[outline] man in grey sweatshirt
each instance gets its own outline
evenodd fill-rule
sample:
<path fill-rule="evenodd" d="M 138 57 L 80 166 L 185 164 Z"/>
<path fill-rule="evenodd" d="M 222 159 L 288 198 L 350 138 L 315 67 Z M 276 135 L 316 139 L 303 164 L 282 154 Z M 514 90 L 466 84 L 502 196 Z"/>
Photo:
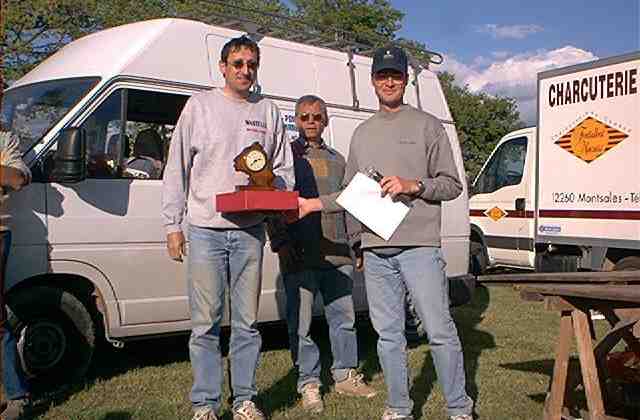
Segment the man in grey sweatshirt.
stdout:
<path fill-rule="evenodd" d="M 246 147 L 257 141 L 263 146 L 273 165 L 276 186 L 282 189 L 292 189 L 294 180 L 292 152 L 285 140 L 283 124 L 278 108 L 270 101 L 249 91 L 256 79 L 260 56 L 258 44 L 244 36 L 229 41 L 222 49 L 219 67 L 225 79 L 225 88 L 197 94 L 188 100 L 174 130 L 163 180 L 163 213 L 167 234 L 167 244 L 170 257 L 181 262 L 185 251 L 185 238 L 182 229 L 185 213 L 188 221 L 189 250 L 187 271 L 192 327 L 189 347 L 194 379 L 191 396 L 195 414 L 192 420 L 216 420 L 221 404 L 223 369 L 220 347 L 220 325 L 223 313 L 225 292 L 229 286 L 231 317 L 230 350 L 234 420 L 261 420 L 265 417 L 252 400 L 257 393 L 255 377 L 262 337 L 256 327 L 265 239 L 264 215 L 259 213 L 219 213 L 215 206 L 215 194 L 234 191 L 236 185 L 247 184 L 248 176 L 234 170 L 233 159 Z"/>
<path fill-rule="evenodd" d="M 454 199 L 461 193 L 462 189 L 448 138 L 441 122 L 434 116 L 404 104 L 403 97 L 407 84 L 407 56 L 401 48 L 387 47 L 375 51 L 372 68 L 372 83 L 380 104 L 380 110 L 356 129 L 351 142 L 343 185 L 347 185 L 356 173 L 372 166 L 385 176 L 380 181 L 382 193 L 409 203 L 411 210 L 387 242 L 365 227 L 362 233 L 361 246 L 364 256 L 365 281 L 371 321 L 379 337 L 377 348 L 388 391 L 387 407 L 381 420 L 412 420 L 413 403 L 409 395 L 409 381 L 405 332 L 405 294 L 409 293 L 429 338 L 437 374 L 448 406 L 448 414 L 452 420 L 472 420 L 473 401 L 466 393 L 462 350 L 456 327 L 449 311 L 448 282 L 444 271 L 445 263 L 441 251 L 441 202 Z M 338 193 L 313 199 L 299 201 L 301 218 L 313 211 L 333 212 L 340 209 L 335 200 Z"/>

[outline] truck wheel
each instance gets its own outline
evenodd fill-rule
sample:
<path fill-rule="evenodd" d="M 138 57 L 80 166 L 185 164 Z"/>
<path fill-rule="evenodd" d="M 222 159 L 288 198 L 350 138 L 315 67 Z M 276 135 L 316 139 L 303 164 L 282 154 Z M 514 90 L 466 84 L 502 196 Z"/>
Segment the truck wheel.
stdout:
<path fill-rule="evenodd" d="M 51 389 L 62 384 L 76 381 L 84 376 L 90 363 L 95 345 L 95 326 L 87 309 L 74 295 L 60 289 L 43 286 L 38 286 L 9 293 L 8 304 L 10 310 L 9 325 L 18 338 L 18 352 L 22 366 L 28 377 L 33 389 Z"/>
<path fill-rule="evenodd" d="M 640 270 L 640 256 L 630 256 L 621 259 L 616 263 L 614 267 L 614 271 L 623 271 L 636 270 Z"/>
<path fill-rule="evenodd" d="M 484 273 L 487 268 L 488 263 L 487 258 L 484 247 L 481 243 L 472 241 L 470 242 L 469 263 L 469 273 L 475 275 L 480 275 Z"/>

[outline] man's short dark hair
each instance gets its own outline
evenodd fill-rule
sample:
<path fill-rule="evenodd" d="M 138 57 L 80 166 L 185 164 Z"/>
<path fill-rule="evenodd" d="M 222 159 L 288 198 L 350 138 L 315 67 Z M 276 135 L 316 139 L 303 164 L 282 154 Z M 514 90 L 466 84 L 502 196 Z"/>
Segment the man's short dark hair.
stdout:
<path fill-rule="evenodd" d="M 299 113 L 300 107 L 304 104 L 310 104 L 319 103 L 321 112 L 324 118 L 324 122 L 327 123 L 328 121 L 328 115 L 326 102 L 321 98 L 315 95 L 304 95 L 297 100 L 295 108 L 296 117 Z"/>
<path fill-rule="evenodd" d="M 223 47 L 221 51 L 221 62 L 226 63 L 230 53 L 237 51 L 243 47 L 248 49 L 253 52 L 256 56 L 257 62 L 260 63 L 260 50 L 258 44 L 253 40 L 245 35 L 239 37 L 233 38 L 226 43 Z"/>

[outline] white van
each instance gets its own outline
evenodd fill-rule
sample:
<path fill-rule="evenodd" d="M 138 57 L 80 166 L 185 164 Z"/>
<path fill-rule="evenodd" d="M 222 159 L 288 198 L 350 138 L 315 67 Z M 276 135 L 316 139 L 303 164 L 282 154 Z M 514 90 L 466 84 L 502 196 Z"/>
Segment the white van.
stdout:
<path fill-rule="evenodd" d="M 142 143 L 151 144 L 161 160 L 166 158 L 171 131 L 188 97 L 195 92 L 224 85 L 217 65 L 223 44 L 241 32 L 183 19 L 160 19 L 126 25 L 99 32 L 70 43 L 11 86 L 4 94 L 3 113 L 11 128 L 19 134 L 20 146 L 34 174 L 33 184 L 11 198 L 14 239 L 8 270 L 9 300 L 21 319 L 22 356 L 29 371 L 40 378 L 82 373 L 90 360 L 96 336 L 103 335 L 116 346 L 134 337 L 189 331 L 190 325 L 184 266 L 168 258 L 160 213 L 162 181 L 153 177 L 145 179 L 127 177 L 123 165 Z M 348 53 L 266 37 L 260 39 L 261 59 L 257 89 L 279 105 L 290 136 L 296 136 L 293 120 L 295 100 L 305 94 L 318 94 L 327 102 L 330 121 L 324 139 L 346 156 L 351 135 L 357 125 L 371 116 L 379 106 L 370 83 L 370 57 L 354 55 L 351 66 Z M 468 271 L 469 223 L 466 189 L 456 200 L 443 204 L 443 246 L 449 276 L 465 275 Z M 453 121 L 436 75 L 424 68 L 408 87 L 404 100 L 439 117 L 447 128 L 461 180 L 465 178 L 461 154 Z M 267 244 L 259 319 L 264 323 L 284 319 L 284 292 L 279 276 L 278 260 Z M 59 143 L 80 145 L 73 137 L 85 136 L 88 160 L 82 182 L 68 183 L 52 162 Z M 356 279 L 354 297 L 357 311 L 367 310 L 362 278 Z"/>
<path fill-rule="evenodd" d="M 542 72 L 538 76 L 538 126 L 511 132 L 501 139 L 474 182 L 470 206 L 473 264 L 479 272 L 489 266 L 509 266 L 543 271 L 610 270 L 640 269 L 640 144 L 638 112 L 640 108 L 640 51 L 574 66 Z"/>

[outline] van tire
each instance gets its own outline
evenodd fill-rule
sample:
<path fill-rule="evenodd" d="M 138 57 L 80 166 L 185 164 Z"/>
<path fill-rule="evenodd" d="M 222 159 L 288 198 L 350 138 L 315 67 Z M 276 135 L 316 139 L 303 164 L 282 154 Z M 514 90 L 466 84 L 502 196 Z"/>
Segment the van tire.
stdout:
<path fill-rule="evenodd" d="M 477 276 L 485 273 L 488 265 L 488 260 L 486 252 L 483 244 L 478 242 L 474 241 L 470 242 L 469 263 L 469 273 Z"/>
<path fill-rule="evenodd" d="M 9 317 L 9 326 L 18 339 L 18 352 L 22 366 L 33 390 L 51 390 L 63 384 L 76 382 L 85 375 L 91 361 L 96 341 L 95 336 L 96 330 L 91 315 L 83 303 L 74 295 L 61 289 L 44 286 L 37 286 L 18 290 L 8 295 Z"/>
<path fill-rule="evenodd" d="M 613 270 L 616 271 L 623 271 L 640 270 L 640 256 L 630 256 L 623 258 L 616 263 Z"/>

